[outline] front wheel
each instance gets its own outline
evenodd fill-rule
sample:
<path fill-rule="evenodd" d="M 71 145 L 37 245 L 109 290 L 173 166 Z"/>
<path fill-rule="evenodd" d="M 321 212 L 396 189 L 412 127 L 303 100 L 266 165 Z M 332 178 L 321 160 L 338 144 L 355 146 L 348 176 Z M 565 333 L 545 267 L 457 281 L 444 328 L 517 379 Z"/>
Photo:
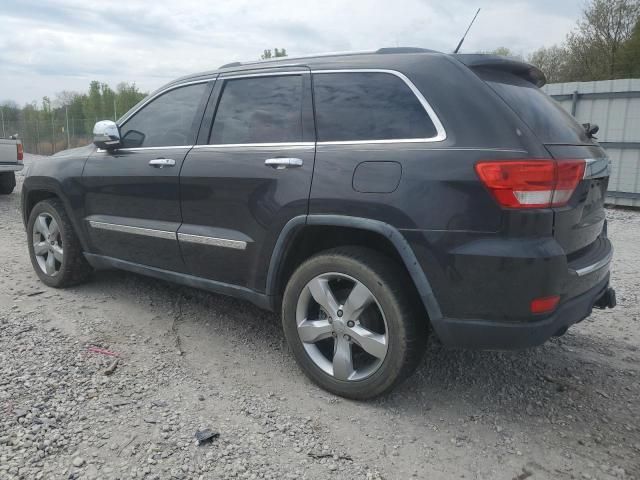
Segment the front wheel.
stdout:
<path fill-rule="evenodd" d="M 407 288 L 408 276 L 394 261 L 371 250 L 358 247 L 343 247 L 318 254 L 301 265 L 292 276 L 284 293 L 282 319 L 285 336 L 301 368 L 312 380 L 327 390 L 341 396 L 357 399 L 373 398 L 390 390 L 415 370 L 426 347 L 427 325 L 412 289 Z"/>
<path fill-rule="evenodd" d="M 42 201 L 35 205 L 30 214 L 27 224 L 27 234 L 30 257 L 33 267 L 41 281 L 50 287 L 63 288 L 80 283 L 88 277 L 91 269 L 83 255 L 79 241 L 62 203 L 57 199 L 49 199 Z"/>

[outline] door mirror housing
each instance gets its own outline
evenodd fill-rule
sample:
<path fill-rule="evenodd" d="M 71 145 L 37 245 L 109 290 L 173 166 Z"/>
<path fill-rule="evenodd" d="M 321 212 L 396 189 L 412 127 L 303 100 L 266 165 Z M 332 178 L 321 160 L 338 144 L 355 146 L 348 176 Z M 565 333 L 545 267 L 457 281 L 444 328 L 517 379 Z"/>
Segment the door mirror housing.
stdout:
<path fill-rule="evenodd" d="M 108 150 L 117 148 L 121 146 L 121 141 L 119 129 L 116 123 L 110 120 L 104 120 L 96 123 L 93 130 L 94 139 L 93 142 L 98 148 Z"/>

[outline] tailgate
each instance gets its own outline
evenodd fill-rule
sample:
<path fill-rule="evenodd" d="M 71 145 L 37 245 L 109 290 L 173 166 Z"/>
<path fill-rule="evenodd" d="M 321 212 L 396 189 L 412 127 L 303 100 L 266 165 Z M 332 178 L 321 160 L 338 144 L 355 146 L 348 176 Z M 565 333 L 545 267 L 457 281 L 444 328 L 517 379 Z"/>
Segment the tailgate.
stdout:
<path fill-rule="evenodd" d="M 528 80 L 514 74 L 494 69 L 481 69 L 476 72 L 523 121 L 543 144 L 554 159 L 561 160 L 572 160 L 585 159 L 587 163 L 584 176 L 566 206 L 554 208 L 554 237 L 570 257 L 576 257 L 586 253 L 595 243 L 605 226 L 605 215 L 604 204 L 609 175 L 609 161 L 604 150 L 586 135 L 585 128 L 566 112 L 552 99 Z"/>
<path fill-rule="evenodd" d="M 0 139 L 0 165 L 10 166 L 14 166 L 19 163 L 18 152 L 17 146 L 18 142 L 15 140 L 4 139 Z"/>
<path fill-rule="evenodd" d="M 609 180 L 610 162 L 603 149 L 597 146 L 547 145 L 547 149 L 555 159 L 586 159 L 586 165 L 584 177 L 576 189 L 569 202 L 566 206 L 554 209 L 554 236 L 567 254 L 574 254 L 593 245 L 604 230 L 605 221 L 605 214 L 604 203 Z"/>

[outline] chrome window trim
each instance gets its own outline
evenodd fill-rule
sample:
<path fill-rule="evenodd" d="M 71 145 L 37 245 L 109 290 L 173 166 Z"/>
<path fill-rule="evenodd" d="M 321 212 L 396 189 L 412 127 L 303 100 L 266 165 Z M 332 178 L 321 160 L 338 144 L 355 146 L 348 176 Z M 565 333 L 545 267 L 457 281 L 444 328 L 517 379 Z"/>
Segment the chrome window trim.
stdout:
<path fill-rule="evenodd" d="M 235 144 L 216 144 L 196 145 L 192 148 L 196 149 L 211 148 L 232 148 L 245 147 L 268 148 L 304 148 L 311 149 L 315 147 L 315 142 L 285 142 L 279 143 L 257 143 Z"/>
<path fill-rule="evenodd" d="M 304 70 L 292 71 L 288 70 L 284 71 L 274 71 L 258 73 L 250 73 L 244 74 L 240 73 L 236 74 L 231 71 L 229 75 L 223 74 L 219 77 L 221 81 L 222 80 L 237 79 L 258 77 L 277 76 L 283 76 L 298 75 L 311 74 L 307 66 Z"/>
<path fill-rule="evenodd" d="M 441 142 L 446 140 L 447 136 L 446 132 L 439 118 L 429 103 L 412 81 L 405 75 L 399 71 L 388 69 L 342 69 L 312 70 L 312 74 L 358 73 L 382 73 L 394 75 L 402 80 L 409 88 L 416 97 L 424 109 L 430 119 L 436 128 L 436 136 L 427 138 L 394 139 L 374 140 L 320 141 L 316 143 L 319 145 L 346 145 L 400 143 L 426 143 Z"/>
<path fill-rule="evenodd" d="M 177 233 L 178 240 L 191 243 L 214 246 L 234 249 L 239 250 L 245 250 L 248 242 L 244 241 L 227 239 L 198 235 L 182 233 Z"/>
<path fill-rule="evenodd" d="M 118 148 L 116 151 L 120 152 L 125 151 L 133 151 L 156 150 L 160 150 L 183 149 L 190 149 L 194 147 L 194 145 L 182 145 L 180 146 L 169 146 L 147 147 L 140 147 Z M 99 153 L 110 152 L 109 150 L 97 149 L 96 152 Z"/>
<path fill-rule="evenodd" d="M 176 84 L 159 91 L 154 94 L 146 99 L 144 101 L 140 106 L 123 118 L 117 123 L 119 129 L 132 117 L 136 114 L 147 105 L 158 97 L 170 91 L 183 87 L 196 84 L 207 83 L 215 80 L 218 76 L 213 76 L 206 79 L 202 79 L 193 81 Z"/>
<path fill-rule="evenodd" d="M 175 232 L 160 230 L 125 225 L 89 220 L 88 223 L 92 228 L 97 229 L 133 234 L 165 239 L 176 240 L 176 234 Z"/>

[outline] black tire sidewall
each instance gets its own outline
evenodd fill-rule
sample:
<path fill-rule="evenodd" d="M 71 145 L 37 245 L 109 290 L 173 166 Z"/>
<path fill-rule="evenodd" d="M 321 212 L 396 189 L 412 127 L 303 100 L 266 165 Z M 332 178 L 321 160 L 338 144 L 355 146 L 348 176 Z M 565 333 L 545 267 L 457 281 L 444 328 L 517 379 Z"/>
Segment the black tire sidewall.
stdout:
<path fill-rule="evenodd" d="M 47 285 L 53 287 L 58 287 L 64 283 L 68 274 L 68 270 L 67 265 L 70 260 L 70 255 L 72 252 L 67 251 L 66 245 L 72 245 L 73 239 L 68 237 L 73 233 L 70 226 L 62 217 L 53 204 L 50 201 L 44 200 L 35 205 L 30 214 L 27 225 L 28 246 L 31 263 L 40 280 Z M 63 244 L 63 261 L 57 276 L 50 276 L 43 272 L 38 263 L 34 252 L 33 239 L 33 230 L 36 219 L 42 213 L 46 213 L 52 216 L 58 224 Z"/>
<path fill-rule="evenodd" d="M 0 174 L 0 194 L 7 195 L 12 193 L 15 188 L 16 184 L 15 173 L 13 172 L 4 172 Z"/>
<path fill-rule="evenodd" d="M 351 257 L 335 253 L 329 253 L 312 258 L 303 264 L 292 276 L 283 297 L 282 319 L 284 333 L 290 347 L 304 372 L 314 381 L 329 391 L 348 398 L 361 399 L 371 398 L 384 393 L 404 377 L 403 367 L 406 362 L 408 333 L 406 322 L 413 322 L 414 318 L 407 318 L 409 299 L 394 285 L 390 285 L 398 274 L 390 264 L 386 275 L 381 275 L 365 264 Z M 296 308 L 299 297 L 308 282 L 317 276 L 329 272 L 342 273 L 362 282 L 374 295 L 385 316 L 389 341 L 387 354 L 382 364 L 376 372 L 365 379 L 357 381 L 345 381 L 337 380 L 320 369 L 309 357 L 297 333 Z"/>

